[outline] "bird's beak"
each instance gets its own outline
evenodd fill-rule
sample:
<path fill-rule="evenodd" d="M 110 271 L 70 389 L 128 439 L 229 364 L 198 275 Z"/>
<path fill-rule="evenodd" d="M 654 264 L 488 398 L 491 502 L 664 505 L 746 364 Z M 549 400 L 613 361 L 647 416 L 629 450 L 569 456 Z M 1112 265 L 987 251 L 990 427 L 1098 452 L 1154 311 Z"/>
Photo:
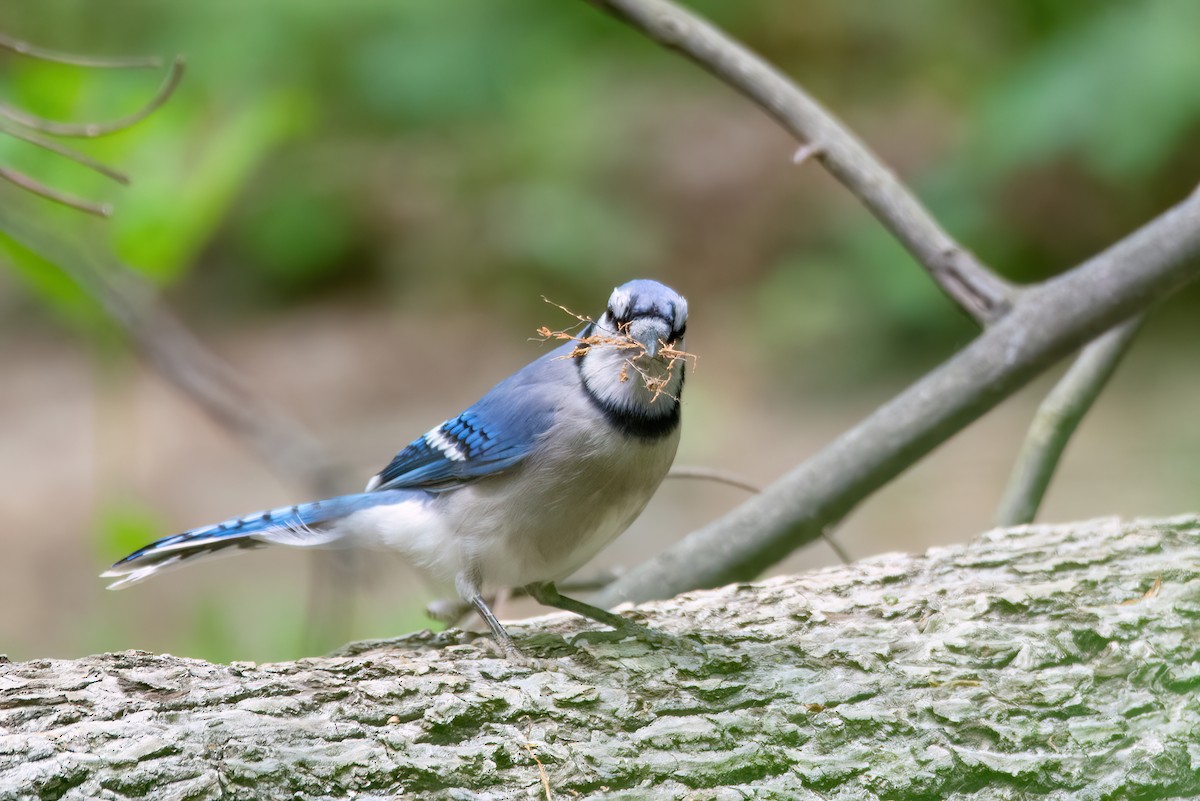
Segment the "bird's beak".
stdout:
<path fill-rule="evenodd" d="M 643 317 L 634 319 L 629 325 L 629 335 L 642 346 L 646 354 L 651 358 L 655 357 L 670 335 L 670 330 L 666 322 L 655 317 Z"/>

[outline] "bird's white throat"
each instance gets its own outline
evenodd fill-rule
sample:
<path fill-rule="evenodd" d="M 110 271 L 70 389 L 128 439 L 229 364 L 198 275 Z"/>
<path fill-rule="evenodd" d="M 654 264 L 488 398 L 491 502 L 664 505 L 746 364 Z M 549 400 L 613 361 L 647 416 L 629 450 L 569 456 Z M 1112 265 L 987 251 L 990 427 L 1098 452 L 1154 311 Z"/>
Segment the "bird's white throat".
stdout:
<path fill-rule="evenodd" d="M 635 356 L 636 351 L 607 345 L 590 348 L 581 359 L 580 369 L 584 386 L 599 403 L 615 411 L 655 417 L 673 414 L 677 405 L 682 385 L 685 365 L 683 359 L 660 356 L 650 357 L 645 354 Z"/>

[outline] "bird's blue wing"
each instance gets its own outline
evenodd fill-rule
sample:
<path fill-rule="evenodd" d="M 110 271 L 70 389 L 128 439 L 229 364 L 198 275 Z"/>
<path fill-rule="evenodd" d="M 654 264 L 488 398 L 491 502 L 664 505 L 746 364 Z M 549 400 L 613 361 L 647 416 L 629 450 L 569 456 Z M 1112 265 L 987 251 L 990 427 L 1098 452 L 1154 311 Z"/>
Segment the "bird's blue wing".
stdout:
<path fill-rule="evenodd" d="M 515 437 L 503 427 L 486 423 L 474 410 L 468 410 L 422 436 L 400 451 L 369 485 L 370 490 L 408 488 L 443 489 L 502 470 L 513 465 L 527 455 L 533 444 L 533 438 L 524 435 Z"/>
<path fill-rule="evenodd" d="M 367 490 L 404 489 L 446 490 L 515 466 L 535 448 L 542 434 L 548 429 L 562 391 L 565 371 L 576 372 L 574 365 L 561 357 L 569 348 L 556 349 L 505 379 L 468 410 L 434 428 L 408 445 L 367 485 Z"/>

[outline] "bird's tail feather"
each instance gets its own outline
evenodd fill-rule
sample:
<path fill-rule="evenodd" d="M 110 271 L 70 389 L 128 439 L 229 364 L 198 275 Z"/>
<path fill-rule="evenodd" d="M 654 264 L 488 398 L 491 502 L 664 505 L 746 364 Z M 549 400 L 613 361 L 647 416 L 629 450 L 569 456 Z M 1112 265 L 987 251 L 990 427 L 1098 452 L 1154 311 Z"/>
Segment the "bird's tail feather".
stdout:
<path fill-rule="evenodd" d="M 276 544 L 300 547 L 314 547 L 328 544 L 341 536 L 335 523 L 355 512 L 382 504 L 397 503 L 399 491 L 384 491 L 341 496 L 325 500 L 272 509 L 230 519 L 218 524 L 196 528 L 158 540 L 130 554 L 114 564 L 102 577 L 118 579 L 109 585 L 107 589 L 118 589 L 143 580 L 160 571 L 213 555 Z"/>

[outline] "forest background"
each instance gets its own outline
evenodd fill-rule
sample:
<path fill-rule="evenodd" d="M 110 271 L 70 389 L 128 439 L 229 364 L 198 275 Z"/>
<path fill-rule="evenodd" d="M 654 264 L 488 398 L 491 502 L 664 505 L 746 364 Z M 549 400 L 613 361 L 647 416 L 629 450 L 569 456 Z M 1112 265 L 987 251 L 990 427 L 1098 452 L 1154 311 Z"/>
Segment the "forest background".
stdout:
<path fill-rule="evenodd" d="M 75 242 L 112 251 L 141 274 L 199 337 L 319 439 L 358 487 L 402 446 L 539 352 L 533 329 L 570 322 L 540 296 L 594 314 L 613 285 L 635 276 L 658 277 L 690 297 L 689 347 L 700 359 L 688 383 L 680 463 L 723 468 L 765 485 L 970 340 L 976 331 L 853 198 L 812 164 L 792 165 L 794 141 L 727 88 L 582 4 L 437 2 L 189 2 L 25 0 L 0 7 L 0 32 L 45 47 L 91 55 L 184 54 L 188 72 L 169 102 L 139 126 L 78 146 L 133 177 L 126 189 L 19 140 L 0 135 L 0 163 L 116 210 L 106 222 L 23 198 Z M 1040 280 L 1100 250 L 1191 191 L 1200 172 L 1199 5 L 1180 0 L 1144 3 L 951 2 L 719 3 L 693 5 L 802 83 L 849 124 L 910 184 L 950 232 L 1013 281 Z M 354 606 L 337 631 L 312 632 L 313 574 L 303 554 L 271 551 L 182 572 L 115 595 L 95 575 L 134 546 L 177 530 L 309 497 L 309 489 L 271 467 L 133 355 L 99 304 L 66 275 L 5 236 L 0 262 L 0 651 L 16 659 L 138 648 L 217 660 L 293 658 L 360 637 L 394 635 L 427 625 L 422 605 L 437 595 L 391 556 L 338 581 Z M 1157 311 L 1067 453 L 1041 519 L 1193 512 L 1200 493 L 1200 429 L 1194 422 L 1199 291 L 1191 288 Z M 833 535 L 852 557 L 965 540 L 988 527 L 1033 408 L 1054 378 L 1051 374 L 1028 387 L 870 500 Z M 163 71 L 79 69 L 0 52 L 0 101 L 54 120 L 113 119 L 137 109 L 154 91 Z M 669 481 L 640 522 L 591 568 L 634 564 L 743 500 L 741 490 L 690 481 Z M 835 562 L 834 552 L 817 543 L 776 568 L 788 572 Z"/>

